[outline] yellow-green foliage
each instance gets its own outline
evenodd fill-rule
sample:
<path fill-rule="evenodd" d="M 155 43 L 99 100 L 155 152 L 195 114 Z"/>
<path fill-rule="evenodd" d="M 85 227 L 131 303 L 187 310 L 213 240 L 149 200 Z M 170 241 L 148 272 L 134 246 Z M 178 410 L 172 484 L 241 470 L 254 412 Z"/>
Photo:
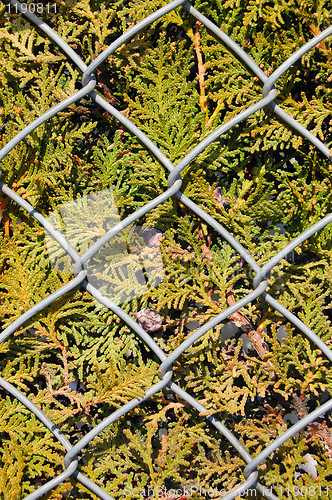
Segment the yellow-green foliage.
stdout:
<path fill-rule="evenodd" d="M 139 398 L 157 381 L 159 359 L 115 313 L 97 306 L 88 292 L 78 289 L 63 296 L 29 320 L 0 346 L 0 375 L 23 392 L 50 417 L 73 444 L 107 416 L 133 398 Z M 262 84 L 234 55 L 180 7 L 141 32 L 114 53 L 96 70 L 97 91 L 133 121 L 175 165 L 211 131 L 262 98 Z M 327 159 L 268 110 L 260 110 L 212 144 L 184 169 L 182 191 L 237 238 L 261 266 L 295 237 L 332 210 L 332 168 Z M 240 328 L 229 339 L 223 328 L 230 318 L 208 332 L 175 362 L 173 380 L 205 406 L 209 415 L 217 415 L 254 456 L 287 429 L 287 415 L 294 411 L 299 419 L 321 404 L 323 396 L 332 395 L 332 368 L 318 348 L 260 298 L 242 310 L 267 346 L 262 360 L 254 349 L 246 349 Z M 121 220 L 166 190 L 168 173 L 146 149 L 108 114 L 86 97 L 49 120 L 16 146 L 2 162 L 2 181 L 47 217 L 64 204 L 102 190 L 111 189 Z M 243 481 L 244 460 L 205 419 L 167 388 L 108 427 L 78 455 L 82 472 L 116 498 L 123 498 L 124 488 L 141 490 L 198 486 L 228 490 Z M 227 308 L 226 291 L 232 284 L 235 301 L 251 292 L 254 273 L 218 234 L 176 199 L 170 199 L 145 215 L 137 224 L 158 228 L 162 233 L 163 280 L 158 286 L 121 306 L 129 314 L 150 306 L 163 317 L 163 328 L 150 334 L 168 356 L 195 329 Z M 80 73 L 58 47 L 20 15 L 0 6 L 0 104 L 1 148 L 34 119 L 78 88 Z M 327 0 L 312 1 L 196 0 L 192 4 L 227 32 L 269 76 L 285 59 L 328 25 L 332 10 Z M 1 249 L 0 321 L 2 329 L 73 277 L 50 266 L 44 228 L 0 193 Z M 0 389 L 0 499 L 19 500 L 62 471 L 65 452 L 47 429 L 20 403 Z M 273 269 L 267 290 L 331 347 L 332 232 L 328 226 L 305 242 Z M 156 0 L 55 0 L 58 12 L 42 15 L 88 64 L 128 28 L 168 2 Z M 324 40 L 288 70 L 276 83 L 278 105 L 331 147 L 332 52 L 330 39 Z M 327 415 L 288 441 L 258 468 L 263 485 L 315 486 L 323 499 L 332 476 L 331 418 Z M 81 485 L 68 480 L 48 494 L 47 498 L 96 498 Z M 308 452 L 317 460 L 318 480 L 298 469 Z M 219 187 L 225 202 L 223 207 L 215 198 L 214 192 Z M 297 498 L 296 490 L 290 488 L 288 498 Z"/>

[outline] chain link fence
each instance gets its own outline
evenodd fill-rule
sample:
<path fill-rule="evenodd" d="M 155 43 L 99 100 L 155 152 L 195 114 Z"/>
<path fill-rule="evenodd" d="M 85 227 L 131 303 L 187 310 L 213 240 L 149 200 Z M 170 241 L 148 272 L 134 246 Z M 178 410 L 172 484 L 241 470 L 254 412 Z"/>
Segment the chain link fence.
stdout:
<path fill-rule="evenodd" d="M 258 297 L 262 298 L 304 334 L 332 361 L 332 352 L 322 340 L 301 321 L 266 292 L 268 276 L 271 270 L 300 244 L 332 222 L 332 214 L 328 215 L 298 236 L 261 268 L 242 245 L 221 225 L 181 192 L 181 171 L 209 145 L 237 124 L 262 108 L 268 108 L 296 132 L 307 139 L 327 157 L 331 160 L 331 152 L 321 141 L 274 103 L 277 91 L 274 85 L 280 76 L 306 53 L 325 38 L 332 34 L 332 26 L 319 34 L 297 51 L 268 77 L 253 60 L 226 34 L 185 0 L 174 0 L 144 19 L 121 36 L 105 50 L 88 66 L 80 58 L 66 42 L 44 22 L 16 1 L 11 0 L 12 7 L 21 12 L 61 48 L 82 73 L 82 89 L 78 91 L 53 107 L 18 133 L 0 152 L 1 160 L 21 141 L 36 128 L 67 107 L 85 96 L 89 96 L 97 104 L 113 116 L 143 144 L 169 172 L 168 190 L 117 224 L 81 255 L 59 231 L 32 206 L 4 184 L 0 183 L 2 192 L 18 204 L 39 222 L 53 239 L 57 241 L 74 262 L 73 270 L 74 279 L 26 312 L 0 334 L 1 343 L 39 311 L 79 285 L 84 288 L 99 302 L 114 312 L 147 344 L 160 360 L 159 382 L 149 388 L 141 399 L 133 399 L 101 422 L 76 444 L 71 444 L 43 411 L 6 380 L 0 378 L 0 386 L 22 403 L 50 430 L 66 451 L 63 472 L 25 498 L 31 500 L 39 498 L 70 477 L 74 478 L 102 500 L 113 498 L 78 470 L 78 454 L 108 426 L 137 406 L 141 404 L 163 389 L 167 387 L 199 412 L 205 412 L 206 408 L 172 381 L 172 364 L 195 342 L 209 330 Z M 197 19 L 242 61 L 263 82 L 263 95 L 261 100 L 243 111 L 221 126 L 204 139 L 175 167 L 147 136 L 128 119 L 94 91 L 96 80 L 93 73 L 109 56 L 141 30 L 180 6 Z M 256 274 L 253 282 L 254 290 L 195 331 L 167 357 L 160 348 L 143 328 L 122 309 L 103 294 L 88 281 L 87 261 L 122 230 L 171 197 L 175 197 L 224 238 L 241 256 Z M 332 400 L 329 400 L 296 423 L 264 449 L 253 459 L 246 449 L 230 431 L 215 416 L 207 416 L 207 421 L 219 431 L 222 439 L 227 439 L 247 464 L 243 472 L 246 481 L 226 494 L 223 498 L 229 500 L 254 487 L 266 498 L 277 499 L 276 495 L 259 483 L 257 467 L 287 440 L 326 412 L 332 409 Z"/>

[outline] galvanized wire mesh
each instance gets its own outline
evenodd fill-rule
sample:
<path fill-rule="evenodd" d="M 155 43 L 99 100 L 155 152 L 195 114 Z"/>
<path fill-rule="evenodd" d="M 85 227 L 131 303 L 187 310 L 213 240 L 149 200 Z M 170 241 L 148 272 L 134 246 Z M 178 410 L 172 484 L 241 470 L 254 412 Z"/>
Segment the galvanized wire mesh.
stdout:
<path fill-rule="evenodd" d="M 174 0 L 144 19 L 121 36 L 106 49 L 88 67 L 67 43 L 43 21 L 27 10 L 24 15 L 35 24 L 67 54 L 68 58 L 83 72 L 82 89 L 50 109 L 14 137 L 0 152 L 0 161 L 22 140 L 37 127 L 65 108 L 87 95 L 113 116 L 145 145 L 169 172 L 168 190 L 129 216 L 106 233 L 81 256 L 57 229 L 26 201 L 1 182 L 1 191 L 33 216 L 70 256 L 75 263 L 73 267 L 74 278 L 67 284 L 30 309 L 3 331 L 0 336 L 1 343 L 39 311 L 80 284 L 98 301 L 118 315 L 151 349 L 160 359 L 160 381 L 149 388 L 141 399 L 133 399 L 101 422 L 76 444 L 71 444 L 43 411 L 6 380 L 0 378 L 0 384 L 6 391 L 25 405 L 53 434 L 67 452 L 64 459 L 65 471 L 33 492 L 26 499 L 33 500 L 41 497 L 71 476 L 100 498 L 109 500 L 113 498 L 79 471 L 77 454 L 95 437 L 119 418 L 167 386 L 176 394 L 199 412 L 207 411 L 202 405 L 172 381 L 172 365 L 180 355 L 209 330 L 258 297 L 263 299 L 278 311 L 304 334 L 332 361 L 332 352 L 322 340 L 301 321 L 266 292 L 268 273 L 296 247 L 323 228 L 332 221 L 332 214 L 328 215 L 301 234 L 261 267 L 239 242 L 221 225 L 191 200 L 181 193 L 181 171 L 210 144 L 237 124 L 260 109 L 268 107 L 297 133 L 304 137 L 330 159 L 331 153 L 323 143 L 273 102 L 278 92 L 274 86 L 280 76 L 308 51 L 332 33 L 332 26 L 316 36 L 290 57 L 268 77 L 248 55 L 229 37 L 185 0 Z M 223 237 L 244 259 L 256 274 L 253 282 L 254 290 L 195 331 L 167 357 L 147 332 L 122 309 L 104 295 L 87 280 L 86 262 L 123 229 L 172 196 L 177 198 Z M 93 73 L 112 53 L 141 30 L 180 5 L 204 25 L 250 69 L 263 83 L 263 96 L 260 101 L 249 107 L 221 126 L 202 141 L 175 167 L 150 139 L 128 119 L 94 91 L 96 80 Z M 266 498 L 278 498 L 257 481 L 258 477 L 257 467 L 288 439 L 332 408 L 332 400 L 330 400 L 299 421 L 276 439 L 253 459 L 245 448 L 229 430 L 213 416 L 208 416 L 206 421 L 217 428 L 248 464 L 242 473 L 246 479 L 241 485 L 230 491 L 223 498 L 229 500 L 254 487 Z M 15 0 L 10 0 L 11 5 L 23 14 L 21 4 Z"/>

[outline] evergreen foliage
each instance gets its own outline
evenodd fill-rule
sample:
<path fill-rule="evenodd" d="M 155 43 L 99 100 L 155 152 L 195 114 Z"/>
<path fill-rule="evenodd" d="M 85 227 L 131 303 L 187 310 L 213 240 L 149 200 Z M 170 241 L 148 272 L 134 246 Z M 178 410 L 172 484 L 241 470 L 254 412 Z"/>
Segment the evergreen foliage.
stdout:
<path fill-rule="evenodd" d="M 157 380 L 159 359 L 114 312 L 98 306 L 89 293 L 76 288 L 40 311 L 0 346 L 0 375 L 28 396 L 57 425 L 72 444 L 123 404 L 142 395 Z M 114 53 L 97 71 L 97 91 L 133 121 L 175 165 L 197 144 L 220 125 L 262 98 L 262 84 L 238 59 L 181 7 L 160 19 Z M 262 266 L 295 237 L 332 210 L 332 166 L 325 157 L 267 109 L 259 111 L 213 143 L 184 169 L 182 191 L 228 230 Z M 232 431 L 254 457 L 287 428 L 292 411 L 300 419 L 332 395 L 332 367 L 319 349 L 260 297 L 241 311 L 263 338 L 267 353 L 261 358 L 239 327 L 230 339 L 223 326 L 236 320 L 229 318 L 208 332 L 175 362 L 173 380 L 204 405 L 209 415 L 216 415 Z M 2 181 L 47 217 L 70 202 L 104 190 L 111 191 L 121 220 L 166 190 L 168 174 L 156 159 L 109 114 L 86 98 L 53 117 L 16 146 L 2 162 Z M 110 425 L 79 454 L 79 469 L 115 498 L 123 498 L 124 489 L 181 488 L 193 485 L 229 490 L 244 480 L 242 473 L 245 463 L 231 445 L 194 410 L 167 389 Z M 120 305 L 129 315 L 150 307 L 163 316 L 162 328 L 149 333 L 168 356 L 195 329 L 226 309 L 230 286 L 236 301 L 252 291 L 254 273 L 213 229 L 174 198 L 147 213 L 138 224 L 162 231 L 163 280 Z M 1 148 L 35 118 L 79 88 L 80 73 L 59 49 L 20 14 L 9 13 L 6 5 L 0 5 L 0 93 Z M 327 0 L 254 1 L 234 0 L 194 0 L 193 5 L 230 35 L 269 76 L 286 58 L 329 25 L 332 9 Z M 15 203 L 0 193 L 0 318 L 2 330 L 34 305 L 71 280 L 73 275 L 51 265 L 44 228 Z M 0 499 L 19 500 L 62 471 L 65 452 L 53 436 L 22 404 L 0 389 Z M 329 225 L 299 246 L 272 271 L 268 292 L 306 324 L 331 347 L 332 232 Z M 163 5 L 167 0 L 55 0 L 57 12 L 42 16 L 88 64 L 127 29 Z M 332 40 L 326 38 L 277 80 L 277 104 L 331 147 Z M 260 481 L 265 485 L 315 486 L 323 500 L 332 477 L 331 417 L 328 413 L 289 440 L 259 467 Z M 47 495 L 48 499 L 96 498 L 75 480 L 67 480 Z M 308 452 L 317 462 L 317 479 L 300 469 Z M 97 221 L 90 235 L 88 222 L 81 244 L 105 233 L 103 222 Z M 120 275 L 105 276 L 99 276 L 123 291 L 125 287 Z M 119 254 L 119 265 L 139 265 Z M 296 489 L 289 490 L 287 498 L 297 498 Z M 130 248 L 130 231 L 122 233 Z M 97 263 L 104 259 L 106 251 L 96 256 Z"/>

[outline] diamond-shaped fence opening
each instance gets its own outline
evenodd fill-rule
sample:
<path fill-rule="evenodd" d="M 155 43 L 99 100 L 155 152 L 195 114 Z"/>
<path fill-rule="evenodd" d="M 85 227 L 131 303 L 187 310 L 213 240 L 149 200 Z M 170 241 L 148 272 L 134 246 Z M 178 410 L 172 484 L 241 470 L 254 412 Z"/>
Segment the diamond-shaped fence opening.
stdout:
<path fill-rule="evenodd" d="M 309 51 L 332 33 L 332 28 L 328 28 L 304 45 L 268 76 L 262 70 L 246 52 L 217 26 L 185 0 L 173 0 L 127 30 L 87 66 L 69 45 L 43 21 L 36 16 L 43 8 L 38 5 L 33 13 L 33 8 L 12 0 L 8 5 L 15 12 L 20 12 L 60 48 L 68 58 L 82 73 L 82 88 L 54 106 L 28 125 L 1 149 L 1 161 L 16 146 L 38 127 L 69 106 L 83 98 L 90 98 L 102 109 L 114 117 L 149 150 L 165 169 L 169 171 L 168 186 L 166 190 L 122 220 L 116 208 L 111 190 L 98 192 L 61 205 L 47 219 L 13 190 L 1 183 L 1 192 L 37 220 L 47 233 L 46 246 L 48 256 L 53 266 L 61 273 L 74 274 L 74 278 L 18 317 L 0 335 L 1 342 L 7 339 L 29 320 L 69 292 L 79 287 L 90 293 L 100 306 L 97 313 L 110 309 L 133 331 L 160 360 L 158 376 L 140 396 L 120 405 L 116 411 L 90 429 L 79 441 L 70 443 L 46 414 L 47 409 L 41 408 L 14 386 L 16 382 L 11 383 L 1 377 L 0 385 L 13 400 L 18 400 L 50 430 L 63 449 L 64 471 L 52 479 L 40 485 L 26 498 L 30 500 L 41 497 L 71 478 L 80 483 L 99 498 L 112 499 L 110 495 L 80 471 L 78 454 L 88 447 L 89 443 L 120 418 L 143 403 L 147 402 L 162 389 L 166 389 L 186 404 L 204 415 L 206 420 L 220 432 L 220 441 L 226 440 L 247 465 L 242 469 L 245 480 L 229 491 L 218 492 L 220 496 L 228 500 L 254 492 L 266 498 L 284 498 L 285 490 L 270 487 L 258 481 L 258 466 L 264 479 L 264 464 L 289 439 L 332 408 L 332 400 L 328 400 L 296 422 L 267 445 L 253 458 L 246 449 L 246 442 L 241 443 L 228 427 L 214 416 L 197 400 L 173 381 L 173 366 L 181 356 L 209 331 L 229 318 L 236 320 L 259 352 L 263 347 L 263 341 L 239 312 L 241 308 L 253 303 L 257 298 L 266 302 L 313 342 L 328 360 L 332 362 L 332 352 L 320 338 L 294 314 L 283 306 L 267 292 L 269 274 L 302 243 L 332 222 L 332 215 L 327 215 L 302 233 L 271 258 L 261 267 L 241 243 L 201 207 L 181 192 L 182 180 L 181 175 L 188 165 L 211 144 L 238 124 L 258 111 L 268 108 L 292 130 L 306 139 L 329 159 L 330 152 L 326 145 L 274 102 L 278 92 L 274 86 L 282 75 Z M 134 36 L 156 21 L 180 7 L 203 25 L 249 69 L 263 84 L 262 98 L 233 117 L 204 138 L 174 166 L 162 152 L 139 128 L 95 91 L 96 81 L 94 74 L 112 53 L 132 40 Z M 162 234 L 154 229 L 149 235 L 139 224 L 142 217 L 172 197 L 176 199 L 228 243 L 254 273 L 253 290 L 238 301 L 229 300 L 226 308 L 200 326 L 167 355 L 152 337 L 152 333 L 159 328 L 160 315 L 148 307 L 136 315 L 137 322 L 120 305 L 144 294 L 147 289 L 157 288 L 164 278 L 163 263 L 159 245 Z M 178 497 L 203 494 L 195 485 L 191 490 L 182 489 Z M 119 277 L 124 281 L 123 289 L 114 286 Z M 151 492 L 146 496 L 155 497 L 157 492 Z M 328 494 L 326 489 L 319 494 Z"/>

